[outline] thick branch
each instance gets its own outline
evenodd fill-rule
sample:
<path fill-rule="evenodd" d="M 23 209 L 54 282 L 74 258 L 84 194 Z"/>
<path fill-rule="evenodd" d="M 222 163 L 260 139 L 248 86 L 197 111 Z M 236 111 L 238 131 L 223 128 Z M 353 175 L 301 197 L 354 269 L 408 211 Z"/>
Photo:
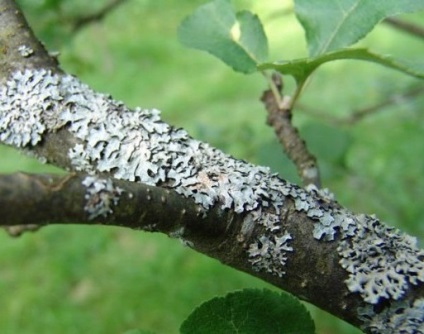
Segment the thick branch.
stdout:
<path fill-rule="evenodd" d="M 61 74 L 42 50 L 29 54 L 13 49 L 21 45 L 19 35 L 6 36 L 1 28 L 6 28 L 0 24 L 0 35 L 5 44 L 12 48 L 0 74 L 3 85 L 0 89 L 0 141 L 32 153 L 42 159 L 80 174 L 62 178 L 55 176 L 32 176 L 20 174 L 0 177 L 0 209 L 1 225 L 93 222 L 163 232 L 183 240 L 187 245 L 228 265 L 256 276 L 304 299 L 369 332 L 387 333 L 410 328 L 417 329 L 416 314 L 421 314 L 424 302 L 424 252 L 417 248 L 413 239 L 389 228 L 373 217 L 354 214 L 334 201 L 330 194 L 310 187 L 309 191 L 282 180 L 267 169 L 235 159 L 192 138 L 183 130 L 174 128 L 162 122 L 156 110 L 129 109 L 123 104 L 92 90 L 73 77 Z M 14 10 L 3 10 L 0 22 L 8 15 L 22 19 Z M 10 5 L 8 0 L 0 0 L 0 9 Z M 37 206 L 48 209 L 37 212 Z"/>
<path fill-rule="evenodd" d="M 36 68 L 53 69 L 58 70 L 58 65 L 55 58 L 49 56 L 41 43 L 36 39 L 34 35 L 16 4 L 11 0 L 0 0 L 0 84 L 4 83 L 4 80 L 14 71 L 26 68 Z M 27 61 L 29 57 L 31 60 Z"/>

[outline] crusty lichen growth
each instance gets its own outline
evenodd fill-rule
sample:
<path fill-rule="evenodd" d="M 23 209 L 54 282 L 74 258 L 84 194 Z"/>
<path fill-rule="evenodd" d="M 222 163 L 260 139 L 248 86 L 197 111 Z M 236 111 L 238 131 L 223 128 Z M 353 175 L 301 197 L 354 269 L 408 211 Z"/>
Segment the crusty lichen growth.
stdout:
<path fill-rule="evenodd" d="M 111 179 L 101 179 L 97 177 L 93 176 L 88 176 L 81 182 L 86 188 L 86 196 L 85 194 L 86 203 L 84 209 L 88 214 L 88 219 L 91 220 L 100 217 L 105 217 L 108 215 L 113 213 L 112 207 L 118 204 L 119 198 L 123 191 L 123 189 L 114 186 Z"/>
<path fill-rule="evenodd" d="M 283 188 L 287 185 L 286 194 L 302 189 L 288 184 L 269 172 L 268 168 L 254 166 L 232 158 L 202 142 L 192 139 L 183 129 L 176 129 L 161 121 L 158 110 L 127 109 L 122 102 L 115 101 L 108 96 L 94 92 L 75 78 L 67 75 L 57 75 L 41 70 L 27 70 L 22 73 L 15 73 L 1 92 L 5 102 L 1 105 L 0 114 L 0 135 L 4 142 L 18 146 L 36 145 L 41 139 L 44 133 L 54 131 L 66 125 L 79 141 L 75 146 L 69 149 L 68 156 L 73 169 L 90 173 L 109 172 L 116 178 L 172 188 L 179 194 L 192 198 L 204 212 L 217 204 L 223 209 L 231 209 L 238 213 L 251 213 L 249 220 L 266 225 L 271 221 L 278 222 L 278 216 L 284 201 Z M 251 250 L 256 246 L 269 242 L 266 249 L 274 249 L 270 254 L 277 258 L 261 262 L 255 252 L 250 252 L 251 261 L 255 269 L 263 268 L 268 261 L 274 269 L 266 269 L 280 276 L 283 270 L 276 265 L 283 267 L 286 259 L 281 253 L 292 249 L 286 244 L 291 238 L 286 234 L 271 228 L 270 232 L 275 234 L 261 237 L 252 244 Z M 20 126 L 15 121 L 19 116 L 24 126 Z M 267 215 L 261 215 L 261 209 L 267 209 Z M 8 119 L 15 115 L 13 122 Z"/>
<path fill-rule="evenodd" d="M 36 145 L 41 139 L 42 134 L 47 131 L 46 123 L 48 116 L 48 108 L 51 103 L 55 103 L 57 108 L 60 96 L 50 94 L 49 87 L 50 83 L 42 74 L 36 75 L 29 70 L 24 72 L 17 72 L 8 80 L 4 86 L 0 88 L 0 141 L 7 144 L 22 147 L 28 145 Z M 57 81 L 59 79 L 52 77 Z"/>
<path fill-rule="evenodd" d="M 398 300 L 406 293 L 410 286 L 424 282 L 424 252 L 417 247 L 415 238 L 400 232 L 383 224 L 375 216 L 357 215 L 343 208 L 329 210 L 322 207 L 323 216 L 314 226 L 314 235 L 315 239 L 333 241 L 338 235 L 340 240 L 337 250 L 341 258 L 339 262 L 349 275 L 346 281 L 347 287 L 352 293 L 359 293 L 365 302 L 375 304 L 383 300 Z M 331 202 L 334 198 L 325 191 L 310 188 L 309 191 L 313 192 L 322 199 L 322 202 Z"/>
<path fill-rule="evenodd" d="M 26 58 L 31 56 L 34 52 L 33 49 L 26 45 L 22 45 L 20 46 L 19 46 L 18 50 L 21 56 Z"/>
<path fill-rule="evenodd" d="M 363 323 L 361 329 L 367 332 L 378 334 L 382 333 L 387 334 L 424 334 L 424 299 L 417 299 L 411 306 L 406 302 L 393 302 L 380 313 L 376 313 L 371 306 L 359 309 L 359 316 Z"/>
<path fill-rule="evenodd" d="M 359 215 L 358 224 L 354 236 L 341 242 L 338 249 L 342 258 L 340 263 L 349 273 L 349 277 L 346 282 L 351 292 L 359 292 L 363 297 L 365 301 L 374 304 L 378 303 L 382 298 L 397 300 L 401 298 L 409 288 L 410 285 L 416 285 L 420 282 L 424 282 L 424 252 L 416 247 L 416 239 L 401 233 L 397 230 L 383 225 L 374 217 Z"/>
<path fill-rule="evenodd" d="M 282 208 L 287 199 L 293 201 L 295 209 L 315 221 L 313 237 L 318 240 L 339 243 L 340 264 L 348 273 L 347 288 L 354 293 L 359 293 L 366 302 L 376 303 L 381 299 L 399 299 L 410 286 L 424 281 L 423 256 L 411 239 L 385 227 L 377 221 L 367 216 L 358 216 L 334 204 L 331 194 L 313 187 L 304 189 L 280 179 L 267 168 L 255 166 L 228 156 L 204 143 L 193 139 L 183 129 L 176 129 L 161 121 L 158 110 L 127 109 L 122 102 L 113 100 L 110 96 L 95 92 L 72 76 L 54 74 L 44 70 L 28 70 L 14 73 L 0 90 L 0 140 L 4 143 L 21 147 L 36 145 L 42 140 L 44 134 L 66 127 L 79 141 L 67 151 L 71 169 L 95 174 L 106 172 L 116 178 L 170 188 L 198 204 L 203 216 L 214 206 L 225 210 L 230 209 L 245 217 L 238 240 L 247 241 L 246 256 L 254 269 L 267 272 L 280 277 L 284 275 L 289 253 L 296 251 L 291 245 L 292 235 L 281 225 L 280 216 Z M 258 226 L 264 232 L 252 240 L 252 231 Z"/>
<path fill-rule="evenodd" d="M 287 259 L 287 252 L 292 252 L 293 248 L 288 245 L 288 241 L 292 239 L 291 235 L 287 232 L 282 234 L 277 234 L 271 233 L 262 235 L 258 240 L 250 245 L 248 251 L 250 260 L 255 270 L 267 272 L 282 277 L 285 273 L 285 267 Z"/>

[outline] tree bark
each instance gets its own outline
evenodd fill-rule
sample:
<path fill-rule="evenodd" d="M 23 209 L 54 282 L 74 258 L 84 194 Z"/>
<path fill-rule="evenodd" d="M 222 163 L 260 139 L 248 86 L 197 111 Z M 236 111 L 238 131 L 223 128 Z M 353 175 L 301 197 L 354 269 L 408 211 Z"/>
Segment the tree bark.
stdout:
<path fill-rule="evenodd" d="M 122 102 L 115 101 L 109 96 L 95 92 L 72 76 L 64 74 L 36 39 L 12 0 L 0 0 L 0 141 L 69 171 L 68 176 L 17 174 L 0 176 L 0 208 L 1 226 L 29 224 L 77 223 L 114 225 L 163 233 L 182 240 L 186 245 L 227 265 L 260 278 L 322 308 L 369 333 L 416 333 L 423 331 L 422 316 L 424 312 L 424 252 L 417 248 L 413 238 L 387 226 L 374 217 L 353 213 L 339 205 L 328 192 L 311 187 L 305 189 L 281 179 L 266 168 L 235 159 L 191 137 L 182 129 L 176 129 L 161 121 L 157 110 L 128 109 Z"/>

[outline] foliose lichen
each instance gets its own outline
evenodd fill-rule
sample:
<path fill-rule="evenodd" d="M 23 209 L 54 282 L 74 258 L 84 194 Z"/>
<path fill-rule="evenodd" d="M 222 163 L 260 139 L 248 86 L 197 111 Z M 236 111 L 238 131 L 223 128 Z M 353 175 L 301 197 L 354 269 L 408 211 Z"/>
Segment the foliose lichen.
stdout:
<path fill-rule="evenodd" d="M 345 281 L 350 292 L 359 292 L 365 301 L 375 305 L 382 299 L 388 299 L 397 300 L 403 296 L 410 286 L 424 281 L 424 252 L 416 247 L 416 239 L 384 225 L 374 217 L 359 215 L 357 219 L 357 228 L 354 235 L 341 241 L 338 247 L 338 251 L 341 257 L 340 264 L 349 274 L 349 278 Z"/>
<path fill-rule="evenodd" d="M 380 313 L 376 313 L 371 305 L 363 308 L 358 309 L 359 317 L 363 322 L 361 329 L 372 334 L 378 334 L 382 333 L 389 334 L 424 334 L 424 299 L 418 299 L 411 305 L 405 301 L 393 302 Z"/>
<path fill-rule="evenodd" d="M 374 216 L 356 215 L 345 209 L 339 208 L 328 210 L 324 204 L 319 210 L 321 215 L 314 227 L 313 236 L 319 240 L 334 241 L 337 235 L 340 239 L 337 249 L 340 259 L 339 263 L 349 274 L 346 284 L 349 291 L 353 293 L 359 293 L 365 302 L 375 304 L 383 299 L 390 300 L 398 300 L 404 295 L 411 285 L 417 285 L 424 282 L 424 252 L 417 247 L 416 239 L 382 223 Z M 333 196 L 325 191 L 310 188 L 308 190 L 322 199 L 321 203 L 333 201 Z M 306 215 L 311 216 L 311 209 Z"/>
<path fill-rule="evenodd" d="M 249 256 L 249 260 L 252 264 L 255 271 L 263 271 L 281 277 L 285 274 L 285 267 L 287 260 L 287 252 L 292 252 L 293 248 L 288 245 L 288 241 L 292 239 L 291 235 L 287 232 L 279 235 L 279 236 L 271 233 L 262 235 L 256 242 L 250 244 L 248 251 Z"/>
<path fill-rule="evenodd" d="M 101 179 L 97 177 L 93 176 L 88 176 L 81 182 L 86 188 L 86 196 L 85 194 L 86 203 L 84 209 L 88 214 L 88 219 L 91 220 L 100 217 L 105 217 L 113 212 L 112 207 L 118 204 L 120 196 L 124 190 L 114 186 L 111 179 Z"/>
<path fill-rule="evenodd" d="M 289 244 L 292 237 L 286 230 L 281 228 L 280 211 L 287 199 L 293 200 L 295 209 L 315 221 L 313 236 L 319 240 L 328 241 L 341 240 L 338 250 L 341 259 L 340 263 L 350 275 L 347 284 L 350 291 L 360 293 L 367 302 L 374 303 L 381 298 L 398 299 L 410 285 L 423 281 L 423 263 L 422 254 L 408 238 L 383 227 L 370 218 L 361 218 L 344 209 L 334 206 L 332 195 L 327 191 L 313 188 L 304 189 L 280 179 L 267 168 L 255 166 L 233 158 L 199 141 L 192 139 L 184 130 L 174 128 L 160 120 L 159 111 L 141 109 L 129 110 L 122 102 L 113 100 L 110 96 L 95 92 L 72 76 L 54 74 L 45 70 L 26 70 L 14 73 L 0 90 L 0 141 L 19 147 L 37 145 L 45 133 L 53 132 L 65 126 L 79 141 L 67 152 L 72 169 L 93 174 L 107 172 L 115 178 L 169 188 L 186 197 L 193 199 L 199 206 L 199 214 L 204 216 L 211 207 L 219 207 L 223 210 L 230 209 L 245 216 L 240 240 L 249 240 L 246 254 L 254 269 L 282 276 L 288 253 L 294 251 Z M 263 226 L 264 233 L 254 240 L 250 240 L 251 231 L 258 225 Z M 107 208 L 93 210 L 93 216 L 110 212 Z M 114 203 L 113 196 L 109 203 Z M 371 257 L 367 252 L 373 252 Z"/>
<path fill-rule="evenodd" d="M 0 89 L 0 141 L 7 144 L 22 147 L 29 145 L 36 145 L 42 138 L 42 134 L 47 131 L 51 110 L 57 110 L 61 97 L 59 93 L 56 89 L 50 89 L 50 87 L 57 87 L 60 81 L 57 76 L 46 76 L 47 71 L 31 71 L 27 70 L 23 72 L 15 72 L 11 78 Z"/>
<path fill-rule="evenodd" d="M 178 239 L 181 243 L 181 244 L 185 246 L 185 247 L 194 248 L 194 243 L 186 238 L 185 237 L 185 228 L 183 227 L 178 227 L 177 229 L 169 233 L 169 237 L 176 239 Z"/>
<path fill-rule="evenodd" d="M 28 46 L 26 45 L 22 45 L 18 47 L 18 52 L 19 52 L 21 56 L 26 58 L 31 56 L 34 52 L 34 50 Z"/>
<path fill-rule="evenodd" d="M 238 213 L 252 213 L 255 222 L 266 224 L 276 224 L 280 208 L 283 204 L 285 195 L 283 189 L 286 183 L 270 173 L 268 168 L 254 166 L 232 158 L 202 142 L 192 139 L 183 129 L 176 129 L 161 121 L 158 110 L 127 109 L 122 102 L 113 100 L 110 96 L 94 92 L 86 85 L 69 75 L 57 75 L 44 70 L 28 70 L 14 73 L 0 94 L 4 101 L 0 109 L 0 137 L 2 141 L 16 146 L 37 145 L 46 131 L 54 131 L 66 125 L 68 129 L 79 141 L 75 146 L 69 149 L 68 156 L 73 169 L 90 173 L 109 172 L 116 178 L 174 189 L 177 193 L 193 199 L 204 212 L 217 204 L 223 209 L 231 209 Z M 275 248 L 273 254 L 279 250 L 290 249 L 280 243 L 284 240 L 286 244 L 288 240 L 278 230 L 278 234 L 263 237 L 261 243 L 270 242 L 269 249 Z M 258 257 L 252 253 L 251 262 L 258 268 Z M 290 186 L 285 193 L 296 193 L 294 186 Z M 262 208 L 267 208 L 267 215 L 258 214 Z M 283 258 L 274 261 L 283 265 Z M 270 232 L 275 231 L 275 227 L 270 226 Z M 275 274 L 280 274 L 282 270 L 276 270 Z"/>

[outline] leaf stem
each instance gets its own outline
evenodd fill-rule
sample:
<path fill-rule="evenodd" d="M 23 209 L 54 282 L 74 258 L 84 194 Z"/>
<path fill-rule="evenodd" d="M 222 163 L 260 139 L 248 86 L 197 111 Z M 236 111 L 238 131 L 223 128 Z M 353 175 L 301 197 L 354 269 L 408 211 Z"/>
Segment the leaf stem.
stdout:
<path fill-rule="evenodd" d="M 282 87 L 277 87 L 275 80 L 269 75 L 264 71 L 260 71 L 265 77 L 277 103 L 279 109 L 293 110 L 295 104 L 299 98 L 305 87 L 309 82 L 309 76 L 305 79 L 301 80 L 296 80 L 296 88 L 292 97 L 288 96 L 284 97 L 281 93 Z"/>
<path fill-rule="evenodd" d="M 296 81 L 296 88 L 294 92 L 293 96 L 290 101 L 290 110 L 292 110 L 293 109 L 295 104 L 299 98 L 305 86 L 308 81 L 308 79 L 307 79 L 300 81 Z"/>
<path fill-rule="evenodd" d="M 283 98 L 281 94 L 281 87 L 277 87 L 276 83 L 275 82 L 265 71 L 261 71 L 261 74 L 264 76 L 268 83 L 268 85 L 270 88 L 273 94 L 279 108 L 279 109 L 283 109 Z"/>

